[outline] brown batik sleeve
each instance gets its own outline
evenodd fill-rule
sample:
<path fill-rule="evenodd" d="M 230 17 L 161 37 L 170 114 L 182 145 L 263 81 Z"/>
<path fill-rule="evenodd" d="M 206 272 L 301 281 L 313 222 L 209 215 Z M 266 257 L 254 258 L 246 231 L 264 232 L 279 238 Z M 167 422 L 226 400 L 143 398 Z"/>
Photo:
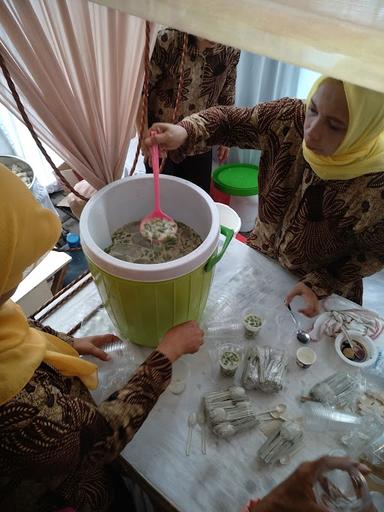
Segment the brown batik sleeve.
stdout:
<path fill-rule="evenodd" d="M 182 120 L 179 125 L 186 129 L 188 136 L 187 142 L 177 150 L 169 152 L 171 159 L 176 162 L 183 160 L 185 156 L 194 153 L 194 148 L 203 142 L 208 146 L 221 145 L 231 147 L 236 146 L 244 148 L 257 148 L 259 141 L 257 131 L 257 108 L 245 108 L 217 106 L 192 115 Z"/>
<path fill-rule="evenodd" d="M 43 325 L 42 323 L 36 320 L 30 318 L 28 321 L 29 326 L 37 329 L 52 335 L 56 336 L 62 340 L 70 344 L 72 344 L 75 340 L 76 339 L 71 336 L 70 336 L 65 333 L 59 332 L 48 326 Z"/>
<path fill-rule="evenodd" d="M 298 111 L 299 100 L 288 98 L 270 102 L 262 103 L 254 107 L 231 107 L 221 106 L 213 107 L 185 118 L 178 124 L 186 130 L 188 135 L 187 141 L 177 150 L 169 153 L 172 160 L 179 162 L 189 154 L 193 154 L 195 146 L 204 141 L 207 146 L 222 145 L 230 147 L 238 147 L 246 149 L 255 149 L 268 150 L 271 133 L 275 138 L 284 126 L 290 127 L 292 114 Z"/>
<path fill-rule="evenodd" d="M 384 266 L 384 219 L 380 222 L 358 235 L 354 250 L 343 258 L 341 258 L 319 270 L 309 273 L 301 280 L 314 291 L 319 298 L 324 298 L 332 293 L 347 296 L 346 291 L 351 289 L 352 285 L 361 279 L 381 270 Z"/>
<path fill-rule="evenodd" d="M 172 372 L 172 365 L 168 358 L 158 351 L 154 351 L 138 369 L 124 388 L 114 393 L 98 407 L 98 411 L 105 419 L 111 428 L 111 434 L 104 439 L 102 445 L 103 457 L 109 460 L 115 459 L 143 423 L 160 396 L 169 384 Z"/>
<path fill-rule="evenodd" d="M 19 471 L 47 479 L 73 472 L 73 467 L 85 472 L 90 468 L 100 466 L 115 459 L 141 426 L 171 379 L 171 364 L 167 357 L 155 350 L 141 365 L 123 388 L 97 407 L 87 397 L 87 393 L 68 392 L 68 384 L 63 385 L 62 378 L 56 371 L 49 367 L 39 369 L 23 391 L 12 400 L 0 407 L 0 469 L 8 468 L 14 472 Z"/>

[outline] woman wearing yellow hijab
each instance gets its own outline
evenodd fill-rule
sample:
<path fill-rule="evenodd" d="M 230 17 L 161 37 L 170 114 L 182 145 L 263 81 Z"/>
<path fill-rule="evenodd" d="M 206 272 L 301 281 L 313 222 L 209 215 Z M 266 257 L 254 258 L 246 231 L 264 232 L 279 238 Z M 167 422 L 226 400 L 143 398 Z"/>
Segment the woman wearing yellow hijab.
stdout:
<path fill-rule="evenodd" d="M 120 511 L 116 489 L 118 480 L 108 464 L 113 461 L 142 424 L 169 382 L 172 362 L 185 353 L 196 352 L 202 342 L 202 332 L 195 322 L 188 322 L 172 329 L 165 335 L 160 345 L 135 372 L 124 388 L 96 407 L 87 389 L 94 389 L 97 385 L 97 366 L 79 357 L 79 353 L 90 353 L 107 360 L 106 355 L 98 346 L 114 339 L 113 335 L 99 336 L 75 340 L 62 336 L 48 328 L 44 331 L 30 326 L 20 307 L 10 300 L 25 271 L 54 246 L 60 234 L 61 228 L 58 218 L 50 211 L 41 207 L 21 181 L 0 164 L 0 511 L 54 511 L 64 507 L 72 507 L 78 512 L 111 510 L 112 502 Z"/>
<path fill-rule="evenodd" d="M 301 280 L 285 298 L 288 303 L 300 294 L 306 304 L 301 311 L 310 317 L 318 312 L 318 299 L 336 293 L 361 304 L 363 291 L 362 278 L 380 270 L 384 265 L 384 94 L 326 77 L 321 77 L 313 86 L 306 101 L 287 98 L 260 104 L 252 108 L 214 107 L 186 118 L 177 125 L 157 123 L 150 127 L 158 132 L 157 136 L 147 138 L 145 142 L 149 147 L 154 141 L 176 161 L 193 152 L 196 144 L 203 140 L 208 145 L 235 146 L 262 150 L 259 168 L 259 204 L 256 224 L 247 241 L 250 246 L 275 259 L 284 267 L 297 275 Z"/>

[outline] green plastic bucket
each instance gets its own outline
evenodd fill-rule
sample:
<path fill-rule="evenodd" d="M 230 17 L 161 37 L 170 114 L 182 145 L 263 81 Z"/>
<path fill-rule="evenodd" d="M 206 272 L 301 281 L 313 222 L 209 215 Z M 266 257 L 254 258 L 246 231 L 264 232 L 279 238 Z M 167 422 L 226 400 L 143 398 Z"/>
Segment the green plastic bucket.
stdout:
<path fill-rule="evenodd" d="M 230 197 L 228 203 L 239 216 L 241 220 L 241 232 L 249 231 L 254 227 L 256 218 L 258 211 L 258 180 L 259 168 L 255 165 L 238 163 L 240 164 L 228 164 L 221 166 L 214 171 L 213 178 L 214 188 Z M 216 200 L 222 201 L 219 196 Z"/>
<path fill-rule="evenodd" d="M 113 232 L 124 224 L 143 218 L 153 208 L 153 176 L 140 175 L 121 180 L 104 187 L 88 202 L 82 213 L 80 221 L 80 231 L 83 250 L 88 260 L 90 269 L 105 307 L 120 336 L 140 345 L 155 347 L 168 329 L 177 324 L 189 320 L 200 320 L 205 307 L 213 275 L 214 267 L 224 253 L 233 235 L 233 231 L 222 227 L 221 230 L 227 238 L 219 254 L 218 247 L 220 229 L 218 212 L 214 202 L 203 190 L 189 182 L 175 177 L 162 175 L 160 179 L 162 209 L 175 219 L 188 225 L 197 231 L 203 239 L 202 244 L 188 255 L 170 262 L 157 264 L 137 264 L 120 261 L 102 250 L 110 244 Z"/>

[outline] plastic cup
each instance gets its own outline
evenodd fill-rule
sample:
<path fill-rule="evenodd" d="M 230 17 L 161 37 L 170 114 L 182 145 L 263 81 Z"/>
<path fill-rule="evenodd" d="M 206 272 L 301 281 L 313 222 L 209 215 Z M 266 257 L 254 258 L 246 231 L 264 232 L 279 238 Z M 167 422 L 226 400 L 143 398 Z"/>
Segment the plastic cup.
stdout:
<path fill-rule="evenodd" d="M 372 499 L 369 492 L 366 481 L 362 474 L 356 468 L 349 471 L 337 470 L 327 471 L 319 475 L 318 479 L 315 483 L 313 488 L 316 500 L 318 504 L 323 506 L 331 512 L 337 512 L 341 510 L 348 512 L 361 512 L 368 509 L 369 506 L 372 505 Z"/>
<path fill-rule="evenodd" d="M 208 324 L 205 329 L 204 328 L 206 337 L 213 337 L 218 338 L 229 337 L 233 337 L 237 335 L 242 332 L 243 326 L 239 321 L 233 320 L 235 321 L 230 321 L 216 322 Z"/>
<path fill-rule="evenodd" d="M 225 344 L 220 347 L 218 352 L 219 364 L 221 371 L 224 376 L 233 376 L 240 364 L 242 356 L 242 351 L 240 347 L 233 344 Z"/>
<path fill-rule="evenodd" d="M 299 367 L 303 369 L 307 369 L 311 367 L 315 362 L 317 358 L 315 351 L 308 347 L 301 347 L 297 350 L 296 355 L 296 362 Z"/>
<path fill-rule="evenodd" d="M 252 338 L 256 336 L 260 330 L 263 324 L 263 320 L 260 316 L 253 312 L 245 312 L 243 319 L 243 323 L 245 336 L 248 338 Z"/>

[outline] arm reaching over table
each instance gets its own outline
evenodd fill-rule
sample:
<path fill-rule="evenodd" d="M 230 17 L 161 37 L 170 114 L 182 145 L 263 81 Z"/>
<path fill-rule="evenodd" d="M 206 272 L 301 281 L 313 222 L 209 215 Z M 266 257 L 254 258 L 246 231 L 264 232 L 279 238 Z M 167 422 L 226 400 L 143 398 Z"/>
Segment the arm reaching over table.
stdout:
<path fill-rule="evenodd" d="M 326 456 L 312 462 L 306 462 L 300 465 L 289 477 L 276 487 L 266 496 L 258 502 L 251 502 L 245 510 L 251 512 L 327 512 L 327 509 L 317 504 L 313 490 L 313 486 L 318 478 L 327 471 L 338 469 L 346 471 L 359 470 L 363 475 L 369 473 L 369 469 L 364 465 L 355 462 L 348 458 L 330 457 Z M 362 512 L 375 512 L 376 508 L 371 506 Z"/>

